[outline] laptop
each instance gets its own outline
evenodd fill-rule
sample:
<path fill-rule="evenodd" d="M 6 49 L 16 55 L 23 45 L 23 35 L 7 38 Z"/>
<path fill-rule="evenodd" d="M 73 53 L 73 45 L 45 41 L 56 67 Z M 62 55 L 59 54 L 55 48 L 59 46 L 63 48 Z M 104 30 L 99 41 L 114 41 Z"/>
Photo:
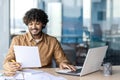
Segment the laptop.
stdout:
<path fill-rule="evenodd" d="M 101 47 L 91 48 L 89 49 L 86 57 L 84 63 L 82 67 L 78 66 L 76 68 L 78 69 L 76 71 L 72 71 L 67 69 L 57 70 L 56 72 L 58 73 L 72 75 L 81 76 L 94 72 L 99 70 L 101 66 L 101 65 L 103 62 L 103 60 L 105 56 L 108 46 L 103 46 Z"/>

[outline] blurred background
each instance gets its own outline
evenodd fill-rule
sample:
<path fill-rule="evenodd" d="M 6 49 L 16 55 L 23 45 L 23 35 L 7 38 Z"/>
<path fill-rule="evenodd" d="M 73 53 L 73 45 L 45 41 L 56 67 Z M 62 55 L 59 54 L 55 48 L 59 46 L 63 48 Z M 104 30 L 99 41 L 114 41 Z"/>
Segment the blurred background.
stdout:
<path fill-rule="evenodd" d="M 72 64 L 77 65 L 82 65 L 86 56 L 88 48 L 97 47 L 107 45 L 109 46 L 105 57 L 104 62 L 111 62 L 113 66 L 114 65 L 119 65 L 120 63 L 120 12 L 120 8 L 119 10 L 120 4 L 119 6 L 120 1 L 118 0 L 0 0 L 0 51 L 0 69 L 2 68 L 2 64 L 5 56 L 6 55 L 10 45 L 11 41 L 12 38 L 17 35 L 22 34 L 23 34 L 28 31 L 27 26 L 23 23 L 22 19 L 26 11 L 27 11 L 32 8 L 39 8 L 43 10 L 47 13 L 49 18 L 49 22 L 47 25 L 46 29 L 44 29 L 44 32 L 48 34 L 56 37 L 59 41 L 65 53 Z"/>

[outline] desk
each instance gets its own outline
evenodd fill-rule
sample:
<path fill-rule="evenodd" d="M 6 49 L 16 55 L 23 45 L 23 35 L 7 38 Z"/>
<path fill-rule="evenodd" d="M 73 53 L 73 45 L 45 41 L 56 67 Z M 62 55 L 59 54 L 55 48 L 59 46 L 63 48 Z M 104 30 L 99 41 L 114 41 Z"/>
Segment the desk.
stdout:
<path fill-rule="evenodd" d="M 59 68 L 43 68 L 42 70 L 56 76 L 62 76 L 66 78 L 68 80 L 120 80 L 120 66 L 114 66 L 112 67 L 113 69 L 113 74 L 110 76 L 104 76 L 102 70 L 95 72 L 85 76 L 79 77 L 80 76 L 75 76 L 60 74 L 56 73 L 55 70 Z"/>

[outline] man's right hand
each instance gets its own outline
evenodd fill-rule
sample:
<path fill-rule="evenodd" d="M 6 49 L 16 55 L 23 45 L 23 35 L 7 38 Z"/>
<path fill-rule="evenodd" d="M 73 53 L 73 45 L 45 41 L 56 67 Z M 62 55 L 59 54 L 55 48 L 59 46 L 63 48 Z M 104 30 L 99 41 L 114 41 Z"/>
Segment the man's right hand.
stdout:
<path fill-rule="evenodd" d="M 16 71 L 21 70 L 21 66 L 20 63 L 14 62 L 8 62 L 4 64 L 3 67 L 5 71 L 5 73 L 4 71 L 5 75 L 9 76 L 13 76 L 16 72 Z"/>

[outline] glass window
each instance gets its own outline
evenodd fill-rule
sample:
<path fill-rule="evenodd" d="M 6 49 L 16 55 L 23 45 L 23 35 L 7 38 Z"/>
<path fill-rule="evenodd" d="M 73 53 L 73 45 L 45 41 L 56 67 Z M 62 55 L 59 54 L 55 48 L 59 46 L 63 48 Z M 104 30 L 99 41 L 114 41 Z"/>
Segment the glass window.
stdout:
<path fill-rule="evenodd" d="M 120 43 L 120 13 L 119 6 L 120 6 L 118 2 L 120 1 L 118 0 L 10 0 L 11 2 L 11 13 L 10 17 L 11 15 L 10 21 L 11 19 L 11 34 L 18 34 L 26 31 L 27 29 L 27 27 L 23 24 L 22 19 L 23 16 L 25 12 L 29 9 L 33 7 L 36 7 L 41 8 L 47 12 L 48 6 L 47 4 L 51 2 L 60 2 L 62 6 L 61 7 L 61 11 L 57 11 L 60 13 L 61 18 L 57 20 L 61 20 L 59 24 L 60 25 L 58 31 L 61 33 L 60 36 L 55 36 L 57 37 L 61 37 L 61 42 L 63 43 L 72 44 L 72 43 L 76 45 L 74 46 L 75 48 L 77 43 L 78 44 L 85 42 L 83 41 L 88 41 L 89 43 L 89 47 L 93 47 L 107 45 L 105 44 L 109 45 L 108 54 L 107 52 L 107 57 L 106 61 L 110 61 L 114 64 L 120 64 L 120 49 L 119 51 Z M 56 29 L 49 30 L 51 31 L 57 29 L 56 27 L 52 27 Z M 55 9 L 53 12 L 56 13 L 58 14 Z M 90 37 L 89 40 L 87 40 L 85 39 L 89 37 Z M 52 15 L 48 13 L 48 16 Z M 56 26 L 57 26 L 55 22 L 54 24 Z M 50 29 L 49 25 L 48 26 Z M 27 3 L 27 7 L 26 5 Z"/>
<path fill-rule="evenodd" d="M 82 42 L 83 28 L 82 29 L 83 25 L 83 13 L 82 4 L 82 0 L 70 0 L 68 4 L 68 1 L 66 0 L 62 0 L 63 6 L 63 12 L 62 21 L 63 19 L 62 24 L 62 37 L 63 35 L 62 42 L 65 43 L 81 43 Z"/>
<path fill-rule="evenodd" d="M 98 21 L 101 21 L 106 20 L 106 12 L 102 11 L 98 11 L 98 13 L 97 17 Z"/>
<path fill-rule="evenodd" d="M 25 12 L 34 7 L 37 7 L 37 0 L 10 0 L 10 13 L 11 11 L 10 15 L 10 19 L 11 23 L 10 21 L 11 26 L 10 24 L 11 29 L 10 32 L 11 30 L 11 35 L 14 35 L 23 33 L 27 30 L 27 26 L 26 28 L 25 24 L 23 24 L 23 20 L 22 19 L 25 13 Z"/>

